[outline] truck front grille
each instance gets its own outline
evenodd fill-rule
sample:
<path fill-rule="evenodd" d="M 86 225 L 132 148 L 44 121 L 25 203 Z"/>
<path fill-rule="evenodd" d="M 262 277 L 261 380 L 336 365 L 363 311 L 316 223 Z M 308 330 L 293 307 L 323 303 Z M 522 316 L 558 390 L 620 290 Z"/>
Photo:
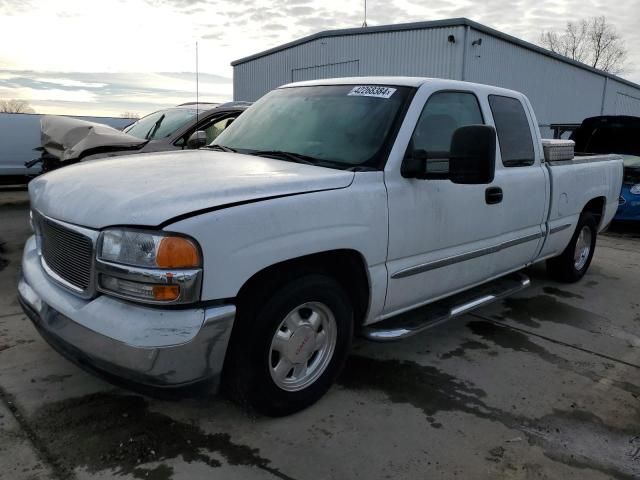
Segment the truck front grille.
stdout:
<path fill-rule="evenodd" d="M 41 248 L 42 256 L 47 266 L 64 281 L 83 291 L 88 289 L 91 281 L 93 242 L 89 237 L 42 217 L 39 223 L 41 239 Z"/>

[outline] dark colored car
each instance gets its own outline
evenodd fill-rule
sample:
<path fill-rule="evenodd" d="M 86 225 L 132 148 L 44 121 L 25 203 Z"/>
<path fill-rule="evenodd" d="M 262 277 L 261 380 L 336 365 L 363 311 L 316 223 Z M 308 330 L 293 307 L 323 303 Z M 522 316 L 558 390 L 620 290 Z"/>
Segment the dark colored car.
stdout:
<path fill-rule="evenodd" d="M 231 102 L 223 104 L 188 103 L 155 112 L 140 119 L 120 131 L 106 125 L 83 121 L 67 117 L 49 116 L 43 117 L 41 124 L 41 157 L 26 164 L 31 166 L 41 163 L 43 172 L 81 161 L 117 156 L 183 149 L 195 149 L 210 143 L 244 111 L 251 105 L 247 102 Z"/>
<path fill-rule="evenodd" d="M 635 221 L 640 221 L 640 117 L 628 116 L 599 116 L 585 119 L 580 126 L 573 134 L 571 138 L 576 142 L 575 148 L 576 152 L 589 153 L 615 153 L 621 155 L 624 159 L 624 175 L 618 210 L 614 220 Z"/>

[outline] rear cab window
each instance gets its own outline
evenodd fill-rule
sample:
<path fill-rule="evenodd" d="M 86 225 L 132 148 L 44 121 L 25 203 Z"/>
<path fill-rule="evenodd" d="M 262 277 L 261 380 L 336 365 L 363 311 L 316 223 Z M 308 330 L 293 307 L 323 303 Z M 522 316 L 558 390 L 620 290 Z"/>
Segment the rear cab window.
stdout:
<path fill-rule="evenodd" d="M 515 98 L 497 95 L 489 95 L 488 100 L 493 117 L 498 139 L 502 162 L 505 167 L 517 167 L 534 165 L 535 159 L 534 146 L 529 122 L 522 103 Z"/>

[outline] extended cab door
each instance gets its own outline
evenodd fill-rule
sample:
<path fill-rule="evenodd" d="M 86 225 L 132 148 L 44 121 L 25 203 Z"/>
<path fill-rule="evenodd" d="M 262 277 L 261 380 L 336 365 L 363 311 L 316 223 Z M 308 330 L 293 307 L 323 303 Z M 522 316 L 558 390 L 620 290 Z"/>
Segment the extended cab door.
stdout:
<path fill-rule="evenodd" d="M 499 244 L 500 249 L 494 263 L 496 275 L 520 269 L 532 262 L 538 252 L 543 240 L 543 226 L 548 208 L 548 186 L 547 173 L 541 164 L 542 152 L 540 146 L 538 128 L 534 118 L 530 115 L 524 95 L 513 96 L 489 94 L 487 100 L 497 135 L 497 153 L 495 179 L 492 186 L 500 191 L 501 238 Z"/>
<path fill-rule="evenodd" d="M 387 188 L 389 209 L 388 288 L 383 316 L 389 316 L 453 293 L 493 277 L 495 269 L 494 247 L 499 243 L 503 233 L 503 222 L 500 203 L 488 201 L 487 192 L 493 185 L 456 185 L 447 179 L 427 179 L 403 178 L 400 165 L 408 158 L 407 152 L 422 150 L 427 154 L 427 171 L 447 173 L 448 169 L 446 154 L 449 149 L 453 132 L 461 126 L 486 123 L 488 105 L 483 108 L 477 95 L 470 91 L 439 91 L 430 84 L 425 84 L 419 89 L 409 110 L 385 168 L 385 183 Z"/>

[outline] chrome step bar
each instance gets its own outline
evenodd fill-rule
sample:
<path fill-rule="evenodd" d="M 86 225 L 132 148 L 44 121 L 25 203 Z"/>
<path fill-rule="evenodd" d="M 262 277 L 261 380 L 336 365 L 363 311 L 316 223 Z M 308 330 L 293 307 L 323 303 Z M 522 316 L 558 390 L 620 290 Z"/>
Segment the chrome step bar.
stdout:
<path fill-rule="evenodd" d="M 365 327 L 361 333 L 366 339 L 379 342 L 384 342 L 398 340 L 409 337 L 458 316 L 462 315 L 500 299 L 511 295 L 528 287 L 531 283 L 529 277 L 521 272 L 517 272 L 503 277 L 428 305 Z"/>

